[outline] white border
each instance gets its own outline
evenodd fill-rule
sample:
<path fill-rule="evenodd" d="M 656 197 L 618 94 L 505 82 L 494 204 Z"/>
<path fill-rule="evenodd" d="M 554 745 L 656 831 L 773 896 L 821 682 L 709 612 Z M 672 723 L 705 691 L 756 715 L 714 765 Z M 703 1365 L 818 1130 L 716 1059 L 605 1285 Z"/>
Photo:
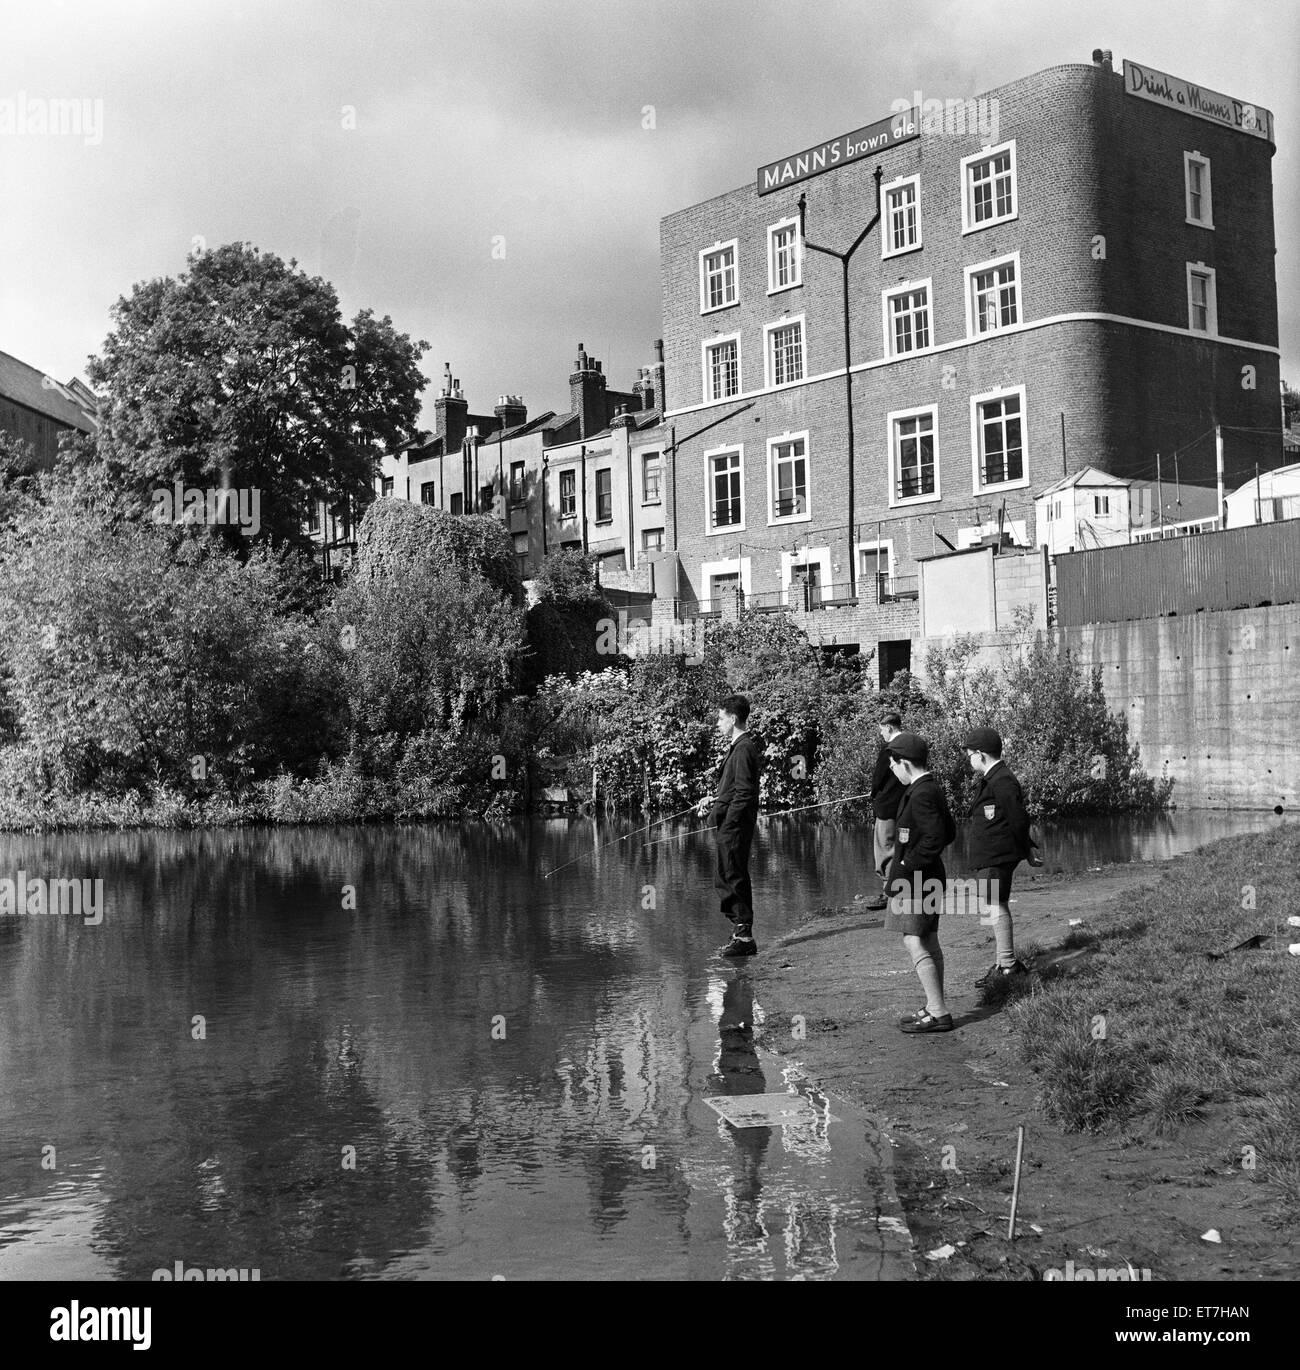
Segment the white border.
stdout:
<path fill-rule="evenodd" d="M 704 511 L 705 536 L 722 536 L 746 530 L 747 509 L 745 486 L 744 442 L 736 442 L 705 449 L 703 453 L 705 490 Z M 741 522 L 714 527 L 712 523 L 712 503 L 713 493 L 711 463 L 713 457 L 732 452 L 739 453 Z"/>
<path fill-rule="evenodd" d="M 886 416 L 887 431 L 886 435 L 889 464 L 887 475 L 888 508 L 907 508 L 940 501 L 942 497 L 941 468 L 941 454 L 939 441 L 938 404 L 931 404 L 890 411 Z M 918 416 L 927 413 L 932 417 L 932 432 L 934 443 L 935 490 L 932 494 L 900 499 L 896 493 L 899 482 L 899 455 L 895 442 L 895 425 L 897 420 Z"/>
<path fill-rule="evenodd" d="M 883 339 L 883 355 L 892 360 L 902 360 L 928 354 L 935 349 L 935 322 L 934 295 L 931 277 L 899 283 L 881 290 L 881 304 Z M 891 299 L 898 294 L 912 292 L 922 288 L 926 290 L 926 307 L 929 343 L 924 347 L 901 353 L 893 350 L 892 316 L 889 307 Z"/>
<path fill-rule="evenodd" d="M 810 434 L 808 430 L 794 431 L 767 438 L 767 523 L 769 527 L 810 521 L 812 517 L 812 470 Z M 775 505 L 774 450 L 777 444 L 803 439 L 804 446 L 806 506 L 805 513 L 776 517 L 772 512 Z"/>
<path fill-rule="evenodd" d="M 723 309 L 732 308 L 739 304 L 740 295 L 739 280 L 739 262 L 738 237 L 730 240 L 720 240 L 698 252 L 698 268 L 700 311 L 701 315 L 717 312 Z M 710 307 L 707 303 L 707 296 L 705 266 L 705 257 L 730 247 L 733 251 L 733 278 L 735 286 L 735 298 L 720 305 Z"/>
<path fill-rule="evenodd" d="M 1200 227 L 1213 231 L 1213 203 L 1210 159 L 1196 151 L 1185 151 L 1183 155 L 1184 165 L 1184 198 L 1185 222 L 1189 225 Z M 1201 165 L 1204 171 L 1203 190 L 1202 194 L 1203 204 L 1208 211 L 1208 219 L 1195 219 L 1190 216 L 1190 164 L 1194 161 Z"/>
<path fill-rule="evenodd" d="M 1186 262 L 1186 290 L 1188 329 L 1191 336 L 1201 338 L 1218 338 L 1217 292 L 1217 277 L 1215 268 L 1209 267 L 1199 261 L 1195 263 Z M 1191 328 L 1192 310 L 1192 302 L 1191 280 L 1193 273 L 1209 277 L 1208 304 L 1208 331 L 1195 330 Z"/>
<path fill-rule="evenodd" d="M 777 391 L 806 383 L 808 376 L 808 340 L 805 314 L 801 313 L 797 315 L 784 315 L 777 320 L 763 326 L 764 389 L 768 391 Z M 771 334 L 778 328 L 787 327 L 797 323 L 800 329 L 802 364 L 802 375 L 799 380 L 784 382 L 778 386 L 773 382 L 772 373 Z"/>
<path fill-rule="evenodd" d="M 740 330 L 732 333 L 719 333 L 701 340 L 701 372 L 703 404 L 720 404 L 735 401 L 743 391 L 742 350 L 741 335 Z M 736 344 L 737 392 L 732 395 L 716 399 L 710 397 L 709 392 L 710 370 L 708 349 L 733 340 Z"/>
<path fill-rule="evenodd" d="M 960 168 L 961 182 L 962 236 L 1017 219 L 1019 206 L 1017 176 L 1016 142 L 1014 138 L 1000 144 L 985 147 L 978 152 L 961 159 Z M 990 159 L 1008 149 L 1010 153 L 1011 198 L 1011 211 L 1007 214 L 992 218 L 977 224 L 973 223 L 973 204 L 969 171 L 974 164 Z"/>
<path fill-rule="evenodd" d="M 1021 384 L 1013 386 L 1002 386 L 970 397 L 971 449 L 972 471 L 972 493 L 977 496 L 1023 488 L 1030 484 L 1030 462 L 1026 386 Z M 1017 480 L 986 485 L 980 482 L 981 460 L 979 409 L 981 403 L 1005 398 L 1013 394 L 1019 396 L 1022 443 L 1022 477 Z"/>
<path fill-rule="evenodd" d="M 1017 322 L 1024 320 L 1024 298 L 1020 254 L 1018 250 L 966 267 L 964 272 L 965 296 L 966 335 L 969 340 L 976 341 L 1008 332 L 1017 325 L 1000 326 L 981 332 L 976 332 L 974 327 L 975 319 L 973 304 L 973 276 L 978 272 L 985 271 L 1009 262 L 1014 263 L 1017 313 Z"/>
<path fill-rule="evenodd" d="M 901 176 L 890 182 L 882 185 L 880 190 L 882 211 L 881 256 L 882 260 L 900 256 L 918 250 L 924 245 L 921 203 L 921 179 L 918 173 L 910 176 Z M 889 235 L 889 220 L 890 212 L 888 200 L 889 192 L 901 189 L 909 184 L 914 185 L 916 192 L 916 225 L 917 235 L 916 242 L 901 248 L 885 248 Z"/>
<path fill-rule="evenodd" d="M 801 287 L 803 283 L 802 277 L 803 257 L 803 240 L 799 228 L 799 216 L 791 216 L 769 225 L 767 231 L 768 294 L 769 296 Z M 795 227 L 795 280 L 784 286 L 776 286 L 774 278 L 774 235 L 777 230 L 791 226 Z"/>

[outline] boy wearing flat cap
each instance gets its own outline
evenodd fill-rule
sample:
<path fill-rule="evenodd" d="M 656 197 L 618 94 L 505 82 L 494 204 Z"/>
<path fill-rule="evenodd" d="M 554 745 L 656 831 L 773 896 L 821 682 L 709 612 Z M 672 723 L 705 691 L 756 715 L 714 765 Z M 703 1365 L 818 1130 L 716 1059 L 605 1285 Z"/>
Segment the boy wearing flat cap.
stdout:
<path fill-rule="evenodd" d="M 996 962 L 975 984 L 981 988 L 1001 977 L 1025 973 L 1026 968 L 1015 956 L 1012 922 L 1009 903 L 1014 866 L 1031 855 L 1030 818 L 1025 808 L 1020 783 L 1002 761 L 1003 744 L 1000 735 L 990 727 L 973 728 L 963 742 L 973 771 L 979 778 L 969 815 L 968 857 L 987 899 L 985 917 L 991 921 L 996 943 Z"/>
<path fill-rule="evenodd" d="M 943 791 L 928 768 L 928 742 L 916 733 L 897 733 L 887 745 L 892 773 L 905 788 L 897 811 L 894 853 L 887 884 L 891 897 L 885 928 L 900 933 L 926 996 L 925 1008 L 900 1020 L 901 1031 L 912 1034 L 950 1031 L 954 1025 L 944 998 L 944 962 L 938 939 L 938 924 L 944 901 L 946 873 L 941 854 L 957 833 Z"/>

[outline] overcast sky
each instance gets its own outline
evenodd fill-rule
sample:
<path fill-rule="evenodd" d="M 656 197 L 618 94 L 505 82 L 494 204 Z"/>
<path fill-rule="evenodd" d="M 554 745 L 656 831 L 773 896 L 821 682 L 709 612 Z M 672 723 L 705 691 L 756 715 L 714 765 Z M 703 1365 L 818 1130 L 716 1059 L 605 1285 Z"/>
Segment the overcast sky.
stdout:
<path fill-rule="evenodd" d="M 1300 164 L 1300 7 L 1292 0 L 1062 3 L 806 0 L 319 0 L 318 4 L 256 0 L 0 0 L 0 96 L 103 100 L 102 139 L 0 135 L 0 347 L 65 381 L 102 347 L 112 303 L 140 280 L 181 272 L 192 241 L 248 241 L 323 274 L 336 285 L 346 317 L 369 305 L 414 337 L 427 339 L 426 427 L 444 359 L 460 379 L 472 409 L 490 411 L 501 391 L 522 392 L 531 412 L 568 409 L 567 377 L 579 340 L 602 361 L 614 388 L 628 389 L 659 333 L 658 225 L 662 215 L 750 181 L 757 166 L 886 116 L 899 95 L 967 97 L 1054 64 L 1090 61 L 1094 46 L 1127 57 L 1274 110 L 1278 137 L 1274 173 L 1283 377 L 1300 384 Z"/>

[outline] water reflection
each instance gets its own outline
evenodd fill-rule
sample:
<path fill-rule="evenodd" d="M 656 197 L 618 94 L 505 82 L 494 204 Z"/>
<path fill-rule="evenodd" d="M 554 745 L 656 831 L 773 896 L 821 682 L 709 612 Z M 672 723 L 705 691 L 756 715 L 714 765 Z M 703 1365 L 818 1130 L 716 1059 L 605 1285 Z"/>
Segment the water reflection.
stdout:
<path fill-rule="evenodd" d="M 870 1179 L 844 1171 L 824 1121 L 806 1128 L 732 1129 L 700 1102 L 705 1095 L 779 1092 L 753 1046 L 754 1001 L 749 974 L 708 959 L 728 931 L 715 906 L 708 839 L 600 848 L 618 830 L 555 819 L 519 824 L 0 836 L 0 876 L 103 879 L 106 916 L 97 928 L 63 917 L 0 916 L 0 1276 L 143 1277 L 172 1265 L 259 1269 L 263 1278 L 825 1276 L 847 1270 L 845 1233 L 871 1215 Z M 811 907 L 847 901 L 869 884 L 870 842 L 857 830 L 779 819 L 762 824 L 753 867 L 760 928 L 776 937 Z M 1119 831 L 1073 828 L 1048 849 L 1059 861 L 1092 866 L 1120 851 L 1160 853 L 1267 822 L 1266 816 L 1178 816 Z M 583 860 L 548 881 L 542 873 L 583 852 Z"/>

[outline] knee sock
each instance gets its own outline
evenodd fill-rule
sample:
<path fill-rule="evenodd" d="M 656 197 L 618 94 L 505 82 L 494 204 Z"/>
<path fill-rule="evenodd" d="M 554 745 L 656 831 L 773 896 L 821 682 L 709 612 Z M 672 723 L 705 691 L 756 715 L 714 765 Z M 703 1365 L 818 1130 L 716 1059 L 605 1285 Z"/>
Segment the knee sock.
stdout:
<path fill-rule="evenodd" d="M 914 966 L 923 989 L 926 995 L 926 1006 L 929 1013 L 939 1016 L 948 1012 L 943 993 L 942 952 L 936 962 L 935 954 L 938 950 L 937 943 L 928 944 L 924 943 L 918 953 L 914 955 Z"/>
<path fill-rule="evenodd" d="M 998 966 L 1003 969 L 1012 969 L 1016 960 L 1014 945 L 1012 918 L 1008 909 L 1000 905 L 995 913 L 992 924 L 996 945 L 996 957 Z"/>

